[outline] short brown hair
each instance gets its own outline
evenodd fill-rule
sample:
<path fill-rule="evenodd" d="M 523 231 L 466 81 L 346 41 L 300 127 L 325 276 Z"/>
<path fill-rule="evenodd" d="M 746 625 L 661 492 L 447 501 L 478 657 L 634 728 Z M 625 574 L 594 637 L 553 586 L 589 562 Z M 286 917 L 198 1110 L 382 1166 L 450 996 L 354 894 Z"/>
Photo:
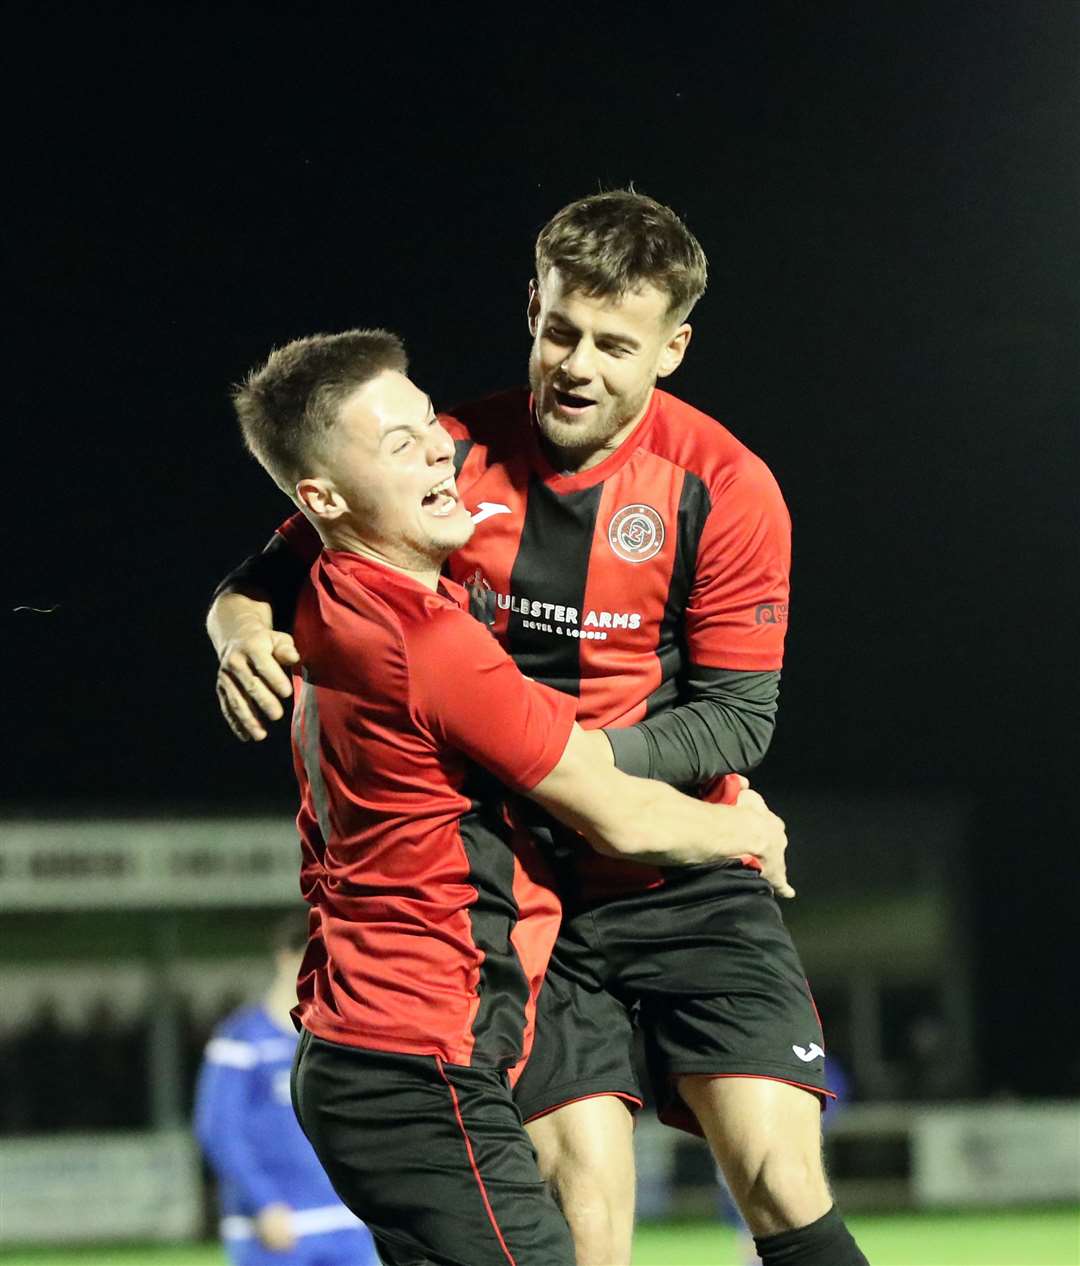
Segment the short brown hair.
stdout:
<path fill-rule="evenodd" d="M 595 194 L 568 204 L 549 221 L 537 239 L 535 256 L 537 277 L 541 284 L 551 266 L 557 268 L 572 288 L 592 297 L 620 296 L 648 283 L 669 294 L 668 313 L 683 321 L 706 288 L 707 262 L 703 248 L 676 213 L 668 207 L 630 188 Z"/>
<path fill-rule="evenodd" d="M 335 334 L 319 334 L 293 341 L 273 351 L 263 366 L 251 371 L 230 393 L 247 448 L 287 494 L 292 496 L 297 480 L 311 473 L 309 464 L 334 422 L 343 399 L 385 370 L 407 372 L 407 356 L 400 337 L 383 329 L 354 329 Z"/>

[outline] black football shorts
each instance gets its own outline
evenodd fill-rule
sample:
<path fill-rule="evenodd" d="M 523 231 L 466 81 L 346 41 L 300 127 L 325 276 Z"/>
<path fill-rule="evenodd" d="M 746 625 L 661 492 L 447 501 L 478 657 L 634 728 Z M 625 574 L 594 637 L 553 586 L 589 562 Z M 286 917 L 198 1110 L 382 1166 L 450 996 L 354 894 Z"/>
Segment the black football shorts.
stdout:
<path fill-rule="evenodd" d="M 449 1065 L 435 1057 L 378 1052 L 329 1042 L 303 1032 L 291 1076 L 296 1114 L 340 1198 L 371 1229 L 384 1266 L 574 1266 L 574 1252 L 568 1227 L 538 1172 L 536 1156 L 511 1097 L 506 1076 L 497 1070 Z"/>
<path fill-rule="evenodd" d="M 824 1044 L 820 1022 L 801 964 L 769 884 L 755 871 L 738 865 L 669 871 L 667 884 L 565 917 L 538 1003 L 535 1037 L 530 1055 L 514 1086 L 514 1099 L 527 1122 L 570 1102 L 598 1095 L 615 1095 L 640 1106 L 641 1092 L 632 1059 L 633 1025 L 642 1029 L 649 1074 L 661 1121 L 700 1135 L 698 1123 L 676 1090 L 678 1079 L 684 1074 L 760 1077 L 791 1083 L 826 1099 Z"/>

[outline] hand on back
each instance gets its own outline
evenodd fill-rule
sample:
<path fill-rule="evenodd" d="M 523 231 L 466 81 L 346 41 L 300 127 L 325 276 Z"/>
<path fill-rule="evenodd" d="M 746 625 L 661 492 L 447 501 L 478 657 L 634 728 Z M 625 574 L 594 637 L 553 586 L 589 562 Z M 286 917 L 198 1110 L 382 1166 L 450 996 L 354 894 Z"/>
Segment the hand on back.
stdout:
<path fill-rule="evenodd" d="M 281 720 L 284 710 L 281 700 L 291 697 L 292 685 L 288 669 L 299 661 L 299 655 L 290 634 L 263 627 L 256 623 L 246 623 L 238 628 L 224 645 L 220 655 L 216 683 L 217 696 L 222 713 L 231 730 L 240 741 L 260 741 L 266 737 L 265 722 Z"/>
<path fill-rule="evenodd" d="M 747 835 L 749 855 L 756 859 L 763 876 L 772 886 L 778 897 L 793 898 L 796 892 L 787 881 L 785 853 L 788 845 L 784 821 L 771 811 L 760 794 L 750 788 L 748 780 L 739 775 L 740 788 L 733 807 L 743 817 L 740 825 Z"/>

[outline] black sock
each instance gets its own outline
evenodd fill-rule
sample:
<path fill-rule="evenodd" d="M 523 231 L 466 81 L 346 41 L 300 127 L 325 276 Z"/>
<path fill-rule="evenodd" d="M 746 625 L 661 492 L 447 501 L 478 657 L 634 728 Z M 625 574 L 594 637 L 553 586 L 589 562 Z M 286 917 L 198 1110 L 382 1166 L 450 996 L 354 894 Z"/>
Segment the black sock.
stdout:
<path fill-rule="evenodd" d="M 868 1261 L 853 1239 L 834 1205 L 825 1215 L 805 1227 L 753 1239 L 763 1266 L 869 1266 Z"/>

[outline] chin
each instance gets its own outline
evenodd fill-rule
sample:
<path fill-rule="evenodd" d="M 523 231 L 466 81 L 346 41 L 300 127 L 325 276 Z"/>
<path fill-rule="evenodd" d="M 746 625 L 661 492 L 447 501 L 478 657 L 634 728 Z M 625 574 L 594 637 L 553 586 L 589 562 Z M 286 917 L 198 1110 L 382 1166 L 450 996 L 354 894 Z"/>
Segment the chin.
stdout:
<path fill-rule="evenodd" d="M 467 513 L 455 514 L 451 521 L 430 530 L 430 538 L 433 545 L 444 551 L 453 551 L 466 544 L 473 534 L 475 526 Z"/>
<path fill-rule="evenodd" d="M 614 431 L 606 419 L 591 419 L 587 421 L 569 421 L 549 412 L 541 415 L 538 420 L 540 431 L 549 442 L 559 448 L 567 450 L 586 449 L 606 441 Z"/>

